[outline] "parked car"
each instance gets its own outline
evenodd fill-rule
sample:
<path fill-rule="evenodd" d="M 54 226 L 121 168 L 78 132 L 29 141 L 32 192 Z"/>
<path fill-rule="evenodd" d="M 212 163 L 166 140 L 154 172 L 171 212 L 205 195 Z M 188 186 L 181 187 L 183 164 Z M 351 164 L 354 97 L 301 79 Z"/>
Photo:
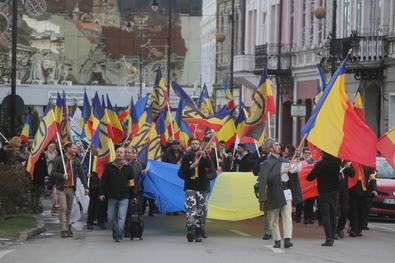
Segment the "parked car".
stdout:
<path fill-rule="evenodd" d="M 391 166 L 386 160 L 385 158 L 381 157 L 377 157 L 376 161 L 377 177 L 376 175 L 377 181 L 377 191 L 378 195 L 373 201 L 373 206 L 370 211 L 370 214 L 374 214 L 380 216 L 386 216 L 395 217 L 395 170 Z"/>

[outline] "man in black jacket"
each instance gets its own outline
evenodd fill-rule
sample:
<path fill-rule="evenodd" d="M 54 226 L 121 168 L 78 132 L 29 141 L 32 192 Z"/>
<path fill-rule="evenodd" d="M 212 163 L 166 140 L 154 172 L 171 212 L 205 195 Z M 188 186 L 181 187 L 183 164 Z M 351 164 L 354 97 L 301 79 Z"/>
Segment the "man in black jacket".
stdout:
<path fill-rule="evenodd" d="M 254 169 L 255 160 L 251 160 L 250 157 L 251 154 L 245 150 L 245 144 L 238 144 L 237 148 L 236 149 L 236 153 L 233 159 L 233 171 L 238 172 L 249 172 Z"/>
<path fill-rule="evenodd" d="M 188 232 L 187 235 L 188 242 L 193 242 L 194 234 L 194 228 L 196 233 L 195 238 L 195 242 L 202 242 L 201 230 L 204 225 L 203 218 L 206 204 L 205 200 L 207 193 L 207 189 L 209 189 L 209 178 L 208 180 L 206 169 L 211 169 L 213 165 L 211 160 L 207 156 L 205 152 L 201 150 L 199 139 L 193 138 L 190 142 L 191 152 L 184 156 L 180 168 L 181 174 L 185 177 L 184 190 L 186 194 L 186 199 L 185 206 L 187 210 L 187 220 L 186 224 Z"/>
<path fill-rule="evenodd" d="M 116 159 L 111 163 L 107 164 L 103 173 L 100 188 L 100 194 L 99 198 L 103 201 L 105 197 L 105 191 L 107 188 L 108 194 L 108 217 L 109 225 L 113 227 L 113 239 L 117 242 L 121 242 L 123 237 L 123 233 L 129 200 L 135 202 L 134 194 L 134 181 L 133 168 L 129 165 L 125 159 L 125 148 L 119 147 L 116 151 Z"/>

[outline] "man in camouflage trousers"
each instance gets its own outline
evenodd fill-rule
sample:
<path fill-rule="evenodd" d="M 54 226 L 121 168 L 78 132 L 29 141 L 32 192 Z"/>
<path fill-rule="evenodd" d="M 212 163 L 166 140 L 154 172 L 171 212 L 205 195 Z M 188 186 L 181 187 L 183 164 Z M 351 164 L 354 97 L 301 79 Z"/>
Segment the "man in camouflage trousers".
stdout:
<path fill-rule="evenodd" d="M 188 242 L 193 242 L 194 238 L 196 243 L 202 241 L 201 233 L 203 225 L 203 216 L 206 205 L 205 200 L 209 186 L 209 179 L 207 175 L 206 168 L 211 169 L 213 165 L 211 160 L 207 156 L 205 152 L 201 150 L 199 139 L 193 138 L 190 143 L 191 148 L 191 152 L 184 156 L 178 173 L 181 178 L 185 180 L 184 189 L 186 196 L 186 200 L 185 207 L 187 211 L 187 220 L 186 224 L 188 232 L 187 235 Z"/>

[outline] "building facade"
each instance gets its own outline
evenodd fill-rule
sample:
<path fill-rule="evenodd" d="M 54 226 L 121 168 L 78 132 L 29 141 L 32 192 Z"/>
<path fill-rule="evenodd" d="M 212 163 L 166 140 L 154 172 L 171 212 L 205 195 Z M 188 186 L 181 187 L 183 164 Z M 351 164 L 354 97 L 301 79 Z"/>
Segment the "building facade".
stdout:
<path fill-rule="evenodd" d="M 319 64 L 329 79 L 333 69 L 338 67 L 350 48 L 354 50 L 347 64 L 346 79 L 346 89 L 348 97 L 352 101 L 362 78 L 363 95 L 362 99 L 367 123 L 378 137 L 395 126 L 395 118 L 393 113 L 395 108 L 394 65 L 395 48 L 394 44 L 395 28 L 395 0 L 342 0 L 338 1 L 320 0 L 246 0 L 245 24 L 246 32 L 244 61 L 248 60 L 250 56 L 255 56 L 254 70 L 244 62 L 244 80 L 252 79 L 251 72 L 260 75 L 265 64 L 267 64 L 272 82 L 273 93 L 276 97 L 277 116 L 271 119 L 275 129 L 276 136 L 281 142 L 297 144 L 301 139 L 299 132 L 311 114 L 320 76 L 316 65 Z M 291 117 L 291 104 L 303 104 L 306 109 L 306 117 Z M 326 13 L 322 18 L 316 10 L 319 6 L 324 8 Z M 331 58 L 335 58 L 333 68 Z M 336 32 L 334 39 L 332 32 Z"/>

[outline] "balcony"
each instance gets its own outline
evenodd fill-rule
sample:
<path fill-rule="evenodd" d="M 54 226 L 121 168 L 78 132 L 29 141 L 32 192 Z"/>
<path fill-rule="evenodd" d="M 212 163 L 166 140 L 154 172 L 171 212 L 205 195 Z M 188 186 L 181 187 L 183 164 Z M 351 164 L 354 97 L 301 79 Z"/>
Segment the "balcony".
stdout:
<path fill-rule="evenodd" d="M 347 64 L 346 73 L 354 74 L 354 78 L 358 80 L 362 78 L 366 80 L 377 79 L 382 79 L 384 68 L 385 68 L 383 60 L 388 58 L 388 42 L 385 36 L 369 36 L 363 37 L 355 36 L 349 38 L 337 39 L 335 51 L 336 65 L 337 67 L 342 62 L 351 48 L 352 48 L 352 52 L 351 57 Z M 330 60 L 329 47 L 326 51 L 326 57 L 323 58 L 320 64 L 324 68 L 329 69 L 330 65 Z"/>
<path fill-rule="evenodd" d="M 380 61 L 383 59 L 388 58 L 387 49 L 387 42 L 386 37 L 382 36 L 369 36 L 365 37 L 353 37 L 341 39 L 337 39 L 336 44 L 336 58 L 341 61 L 345 58 L 350 48 L 352 48 L 353 52 L 351 57 L 352 61 L 361 62 L 369 62 Z"/>
<path fill-rule="evenodd" d="M 290 69 L 292 60 L 292 53 L 296 45 L 290 44 L 281 44 L 281 50 L 279 54 L 279 44 L 273 44 L 265 43 L 267 44 L 255 46 L 255 70 L 262 70 L 267 63 L 268 70 L 286 70 Z M 280 56 L 280 62 L 281 66 L 278 68 L 278 60 Z"/>

